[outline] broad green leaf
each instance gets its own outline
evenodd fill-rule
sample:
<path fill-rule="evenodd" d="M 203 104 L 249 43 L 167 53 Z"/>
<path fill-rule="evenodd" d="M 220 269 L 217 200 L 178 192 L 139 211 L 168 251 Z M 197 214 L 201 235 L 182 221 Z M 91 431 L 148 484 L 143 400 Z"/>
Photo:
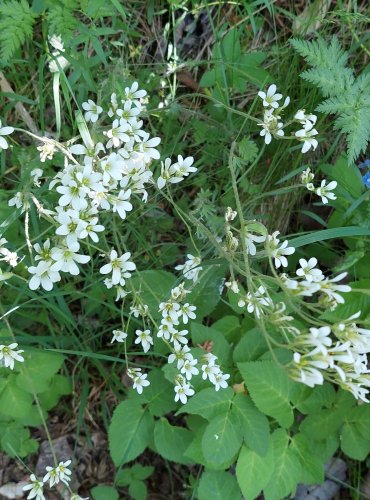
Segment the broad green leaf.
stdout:
<path fill-rule="evenodd" d="M 333 385 L 329 383 L 326 383 L 320 386 L 317 386 L 311 390 L 311 392 L 307 398 L 301 402 L 296 405 L 299 411 L 305 414 L 313 413 L 319 410 L 323 407 L 330 407 L 333 403 L 335 399 L 336 394 Z"/>
<path fill-rule="evenodd" d="M 290 395 L 293 385 L 293 383 L 283 369 L 278 366 L 274 361 L 255 361 L 257 362 L 238 363 L 238 367 L 241 373 L 253 401 L 260 411 L 276 419 L 282 427 L 290 427 L 293 422 L 293 411 L 290 402 Z"/>
<path fill-rule="evenodd" d="M 317 456 L 316 447 L 312 443 L 307 436 L 301 433 L 298 433 L 293 436 L 290 447 L 299 459 L 301 464 L 301 473 L 299 481 L 305 484 L 321 484 L 324 480 L 324 461 Z"/>
<path fill-rule="evenodd" d="M 370 451 L 370 441 L 364 439 L 362 435 L 354 424 L 344 423 L 340 434 L 341 448 L 344 453 L 349 457 L 356 460 L 364 460 L 368 455 Z"/>
<path fill-rule="evenodd" d="M 310 440 L 325 440 L 328 435 L 335 435 L 343 423 L 347 412 L 346 408 L 339 408 L 337 409 L 327 409 L 316 412 L 307 416 L 300 425 L 300 429 Z"/>
<path fill-rule="evenodd" d="M 151 315 L 155 318 L 162 316 L 158 311 L 159 304 L 170 297 L 170 292 L 176 281 L 176 279 L 174 275 L 168 272 L 160 270 L 143 270 L 145 271 L 135 272 L 133 276 L 130 280 L 131 286 L 136 292 L 140 292 L 141 299 L 149 308 Z"/>
<path fill-rule="evenodd" d="M 232 402 L 232 412 L 238 416 L 240 420 L 244 441 L 250 449 L 261 455 L 265 455 L 268 449 L 269 443 L 270 432 L 268 420 L 265 415 L 260 412 L 254 405 L 249 396 L 242 394 L 236 394 Z"/>
<path fill-rule="evenodd" d="M 182 427 L 172 426 L 166 418 L 162 418 L 156 422 L 154 429 L 154 441 L 157 452 L 164 458 L 178 463 L 187 464 L 192 463 L 192 461 L 184 456 L 184 453 L 190 444 L 194 436 L 193 436 L 192 432 Z"/>
<path fill-rule="evenodd" d="M 217 330 L 212 327 L 208 327 L 196 322 L 191 322 L 191 334 L 192 340 L 194 345 L 200 345 L 207 341 L 211 341 L 213 344 L 212 351 L 218 358 L 218 363 L 222 366 L 229 366 L 231 359 L 231 348 L 229 344 L 225 339 L 223 335 Z"/>
<path fill-rule="evenodd" d="M 114 463 L 117 467 L 134 459 L 141 454 L 151 441 L 154 423 L 153 418 L 146 409 L 143 409 L 141 405 L 135 401 L 126 400 L 120 403 L 114 412 L 109 429 L 109 445 L 112 458 Z"/>
<path fill-rule="evenodd" d="M 359 432 L 360 432 L 364 439 L 370 440 L 370 405 L 366 404 L 354 407 L 348 416 L 348 420 L 355 425 Z"/>
<path fill-rule="evenodd" d="M 134 479 L 130 484 L 128 490 L 131 497 L 135 500 L 146 500 L 147 496 L 147 488 L 144 482 L 140 480 Z"/>
<path fill-rule="evenodd" d="M 1 447 L 9 456 L 14 457 L 17 455 L 23 458 L 28 455 L 37 451 L 38 447 L 38 442 L 30 437 L 30 431 L 17 423 L 14 422 L 6 425 L 3 430 L 1 436 Z"/>
<path fill-rule="evenodd" d="M 279 429 L 273 433 L 271 438 L 272 442 L 274 465 L 274 470 L 271 479 L 263 489 L 264 496 L 265 500 L 280 500 L 288 496 L 294 492 L 299 481 L 301 472 L 301 465 L 297 456 L 289 446 L 289 437 L 285 430 Z"/>
<path fill-rule="evenodd" d="M 20 417 L 27 416 L 30 411 L 32 411 L 32 406 L 33 400 L 32 396 L 18 387 L 16 383 L 16 376 L 11 374 L 8 378 L 7 383 L 0 396 L 0 414 L 15 418 L 16 419 Z"/>
<path fill-rule="evenodd" d="M 201 477 L 198 488 L 198 496 L 199 500 L 241 500 L 241 493 L 236 478 L 227 472 L 221 471 L 204 471 Z"/>
<path fill-rule="evenodd" d="M 230 387 L 216 391 L 213 387 L 202 390 L 195 394 L 176 414 L 187 413 L 199 415 L 208 420 L 210 420 L 220 413 L 225 413 L 230 406 L 233 395 L 233 391 Z"/>
<path fill-rule="evenodd" d="M 257 328 L 253 328 L 253 329 L 243 333 L 241 338 L 234 350 L 233 353 L 234 362 L 236 363 L 250 361 L 255 361 L 263 354 L 268 350 L 268 346 L 263 335 Z"/>
<path fill-rule="evenodd" d="M 102 486 L 97 486 L 91 489 L 91 493 L 93 500 L 118 500 L 119 498 L 118 491 L 117 493 L 116 489 L 111 486 L 110 486 L 100 485 Z"/>
<path fill-rule="evenodd" d="M 256 498 L 269 481 L 274 470 L 273 451 L 270 445 L 268 452 L 263 457 L 244 445 L 241 449 L 236 467 L 236 474 L 238 483 L 244 496 L 245 500 L 252 500 Z"/>
<path fill-rule="evenodd" d="M 217 265 L 210 265 L 204 268 L 200 275 L 199 281 L 195 285 L 191 292 L 186 299 L 189 303 L 197 307 L 196 313 L 198 322 L 199 321 L 211 313 L 221 298 L 220 290 L 225 274 L 225 265 L 215 264 Z"/>
<path fill-rule="evenodd" d="M 22 389 L 32 394 L 35 393 L 41 393 L 49 389 L 50 384 L 50 380 L 60 369 L 63 363 L 64 358 L 61 354 L 36 351 L 25 353 L 25 363 L 21 365 L 17 379 L 17 385 Z"/>
<path fill-rule="evenodd" d="M 212 328 L 220 332 L 229 343 L 235 343 L 239 339 L 240 335 L 240 325 L 238 316 L 233 316 L 224 316 L 216 322 L 212 324 Z"/>
<path fill-rule="evenodd" d="M 141 395 L 134 398 L 142 403 L 147 403 L 150 413 L 158 417 L 165 415 L 175 409 L 178 405 L 174 402 L 173 391 L 173 386 L 165 377 L 163 371 L 155 369 L 149 373 L 148 378 L 150 384 Z"/>
<path fill-rule="evenodd" d="M 239 418 L 231 411 L 217 415 L 210 421 L 204 433 L 202 440 L 202 450 L 205 458 L 214 468 L 219 467 L 225 469 L 225 465 L 230 465 L 233 461 L 241 446 L 243 440 L 243 436 Z"/>

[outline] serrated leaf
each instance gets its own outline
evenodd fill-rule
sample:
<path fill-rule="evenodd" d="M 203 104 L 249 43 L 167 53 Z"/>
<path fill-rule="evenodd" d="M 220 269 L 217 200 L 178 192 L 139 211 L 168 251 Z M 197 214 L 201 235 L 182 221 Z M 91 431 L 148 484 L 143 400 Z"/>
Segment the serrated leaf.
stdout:
<path fill-rule="evenodd" d="M 113 461 L 117 467 L 134 459 L 144 451 L 151 441 L 154 423 L 153 418 L 146 409 L 143 409 L 141 405 L 135 401 L 126 400 L 120 403 L 114 411 L 108 434 L 110 451 Z"/>
<path fill-rule="evenodd" d="M 108 486 L 102 485 L 101 486 L 97 486 L 93 488 L 92 488 L 91 492 L 93 500 L 118 500 L 119 496 L 118 497 L 118 492 L 112 486 Z"/>
<path fill-rule="evenodd" d="M 340 408 L 336 409 L 325 409 L 309 415 L 304 419 L 300 426 L 300 430 L 310 439 L 317 440 L 325 440 L 329 434 L 333 434 L 335 435 L 339 430 L 343 423 L 347 410 L 346 408 Z"/>
<path fill-rule="evenodd" d="M 268 346 L 264 337 L 260 330 L 257 328 L 253 328 L 243 334 L 239 342 L 235 348 L 233 353 L 234 363 L 252 361 L 258 360 L 257 359 L 268 350 Z"/>
<path fill-rule="evenodd" d="M 326 383 L 320 386 L 317 386 L 311 390 L 309 396 L 301 402 L 296 405 L 300 412 L 307 414 L 313 413 L 319 410 L 324 407 L 328 408 L 332 405 L 335 399 L 336 394 L 333 385 L 329 383 Z"/>
<path fill-rule="evenodd" d="M 242 446 L 236 466 L 236 474 L 238 483 L 242 491 L 245 500 L 252 500 L 256 498 L 261 491 L 268 483 L 273 473 L 274 469 L 273 451 L 271 445 L 266 455 L 262 456 L 256 453 L 246 446 Z"/>
<path fill-rule="evenodd" d="M 227 411 L 230 406 L 233 396 L 233 392 L 230 387 L 217 391 L 213 387 L 204 389 L 195 394 L 177 413 L 176 415 L 187 413 L 199 415 L 205 419 L 210 420 L 219 414 Z"/>
<path fill-rule="evenodd" d="M 204 471 L 200 479 L 198 489 L 198 496 L 199 500 L 241 500 L 241 493 L 236 480 L 234 476 L 227 472 L 215 471 Z"/>
<path fill-rule="evenodd" d="M 248 396 L 243 394 L 236 394 L 232 402 L 232 412 L 238 415 L 241 422 L 241 427 L 243 435 L 244 441 L 250 449 L 261 455 L 265 455 L 267 452 L 269 444 L 270 430 L 268 420 L 265 415 L 258 411 Z"/>
<path fill-rule="evenodd" d="M 299 459 L 289 446 L 289 437 L 285 430 L 281 429 L 277 429 L 273 434 L 271 438 L 272 444 L 274 464 L 274 469 L 272 477 L 268 483 L 263 489 L 264 496 L 265 500 L 280 500 L 293 493 L 295 490 L 300 478 L 301 470 L 301 465 Z"/>
<path fill-rule="evenodd" d="M 308 484 L 321 484 L 324 480 L 324 462 L 316 455 L 316 446 L 312 446 L 312 443 L 307 436 L 301 433 L 293 435 L 290 446 L 292 450 L 297 456 L 301 464 L 301 474 L 299 480 L 301 483 Z"/>
<path fill-rule="evenodd" d="M 192 432 L 182 427 L 170 425 L 166 418 L 162 418 L 156 422 L 154 429 L 154 441 L 157 452 L 164 458 L 182 464 L 190 464 L 193 462 L 184 456 L 184 453 L 190 444 L 193 438 Z"/>
<path fill-rule="evenodd" d="M 232 463 L 241 446 L 243 439 L 243 435 L 239 418 L 231 411 L 228 411 L 214 417 L 210 422 L 205 430 L 202 440 L 202 449 L 205 459 L 214 467 L 220 467 L 222 470 Z"/>
<path fill-rule="evenodd" d="M 364 439 L 362 435 L 354 424 L 344 423 L 341 429 L 340 437 L 341 447 L 342 451 L 349 457 L 356 460 L 364 460 L 370 452 L 370 441 Z"/>
<path fill-rule="evenodd" d="M 293 422 L 293 411 L 290 402 L 290 394 L 294 383 L 289 378 L 285 371 L 281 368 L 273 361 L 255 361 L 257 362 L 238 363 L 238 367 L 242 375 L 246 385 L 254 403 L 260 411 L 276 419 L 282 427 L 290 427 Z"/>

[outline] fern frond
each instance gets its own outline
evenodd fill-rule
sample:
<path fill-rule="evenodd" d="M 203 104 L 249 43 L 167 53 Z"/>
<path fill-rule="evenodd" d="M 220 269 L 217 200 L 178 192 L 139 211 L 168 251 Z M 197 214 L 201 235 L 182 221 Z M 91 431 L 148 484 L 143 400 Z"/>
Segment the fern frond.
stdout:
<path fill-rule="evenodd" d="M 353 163 L 358 156 L 360 154 L 366 150 L 369 138 L 370 130 L 369 109 L 361 108 L 349 113 L 342 113 L 337 119 L 333 128 L 337 129 L 346 134 L 347 146 L 347 152 L 349 161 Z"/>
<path fill-rule="evenodd" d="M 27 1 L 25 0 L 10 0 L 5 2 L 0 2 L 0 59 L 3 64 L 7 64 L 15 53 L 27 39 L 32 37 L 34 24 L 36 15 L 32 11 Z"/>
<path fill-rule="evenodd" d="M 292 38 L 291 43 L 298 53 L 303 56 L 308 63 L 315 68 L 303 72 L 300 76 L 311 83 L 320 88 L 324 96 L 327 96 L 339 94 L 352 85 L 354 81 L 354 76 L 353 71 L 345 66 L 348 58 L 348 54 L 342 50 L 337 39 L 333 37 L 331 45 L 327 45 L 321 40 L 309 42 Z"/>
<path fill-rule="evenodd" d="M 47 15 L 49 34 L 52 35 L 60 35 L 65 42 L 71 38 L 78 25 L 78 21 L 74 14 L 79 8 L 79 3 L 74 0 L 67 0 L 69 1 L 58 2 L 52 1 Z"/>

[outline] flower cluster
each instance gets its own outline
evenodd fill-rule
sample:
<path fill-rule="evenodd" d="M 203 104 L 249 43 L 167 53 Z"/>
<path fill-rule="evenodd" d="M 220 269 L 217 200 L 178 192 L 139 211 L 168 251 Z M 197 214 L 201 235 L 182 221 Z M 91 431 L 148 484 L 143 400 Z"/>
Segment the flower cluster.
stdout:
<path fill-rule="evenodd" d="M 270 144 L 272 137 L 278 138 L 285 135 L 281 112 L 290 104 L 290 96 L 286 97 L 282 105 L 279 104 L 284 95 L 277 93 L 277 88 L 275 84 L 269 86 L 266 92 L 261 91 L 257 94 L 262 100 L 264 108 L 264 114 L 263 121 L 258 124 L 262 129 L 259 134 L 264 138 L 266 144 Z M 294 116 L 293 121 L 297 122 L 303 127 L 294 133 L 297 140 L 303 143 L 301 152 L 305 153 L 311 149 L 315 150 L 318 144 L 315 137 L 318 133 L 314 126 L 317 119 L 316 115 L 310 114 L 306 114 L 305 110 L 298 110 Z"/>
<path fill-rule="evenodd" d="M 295 348 L 292 366 L 290 372 L 292 378 L 312 387 L 323 384 L 325 378 L 336 383 L 353 394 L 356 399 L 360 399 L 366 402 L 370 402 L 367 398 L 370 386 L 370 372 L 366 354 L 370 352 L 370 330 L 359 327 L 354 321 L 360 316 L 361 312 L 359 311 L 346 320 L 334 325 L 326 325 L 319 328 L 309 328 L 309 332 L 299 332 L 291 343 Z"/>
<path fill-rule="evenodd" d="M 48 466 L 46 468 L 46 473 L 42 480 L 40 480 L 33 474 L 30 475 L 30 484 L 28 484 L 23 487 L 23 491 L 30 491 L 26 499 L 45 500 L 43 489 L 45 484 L 48 483 L 50 488 L 57 484 L 61 482 L 68 486 L 71 479 L 72 472 L 69 468 L 72 460 L 68 460 L 64 462 L 60 461 L 58 465 L 54 467 Z M 79 498 L 77 494 L 75 497 Z"/>
<path fill-rule="evenodd" d="M 324 204 L 327 204 L 329 200 L 336 200 L 336 195 L 332 192 L 337 186 L 337 181 L 332 181 L 327 184 L 327 182 L 324 178 L 321 182 L 320 186 L 315 187 L 312 181 L 314 180 L 314 175 L 308 167 L 306 170 L 302 172 L 301 177 L 301 182 L 309 191 L 313 192 L 318 196 L 319 196 Z"/>
<path fill-rule="evenodd" d="M 65 155 L 65 166 L 50 182 L 49 189 L 57 192 L 59 196 L 58 204 L 53 211 L 47 210 L 48 220 L 53 223 L 55 235 L 44 242 L 34 244 L 36 265 L 31 265 L 28 269 L 32 276 L 28 285 L 33 291 L 40 287 L 49 292 L 56 283 L 60 281 L 64 272 L 75 276 L 80 273 L 80 265 L 88 263 L 92 257 L 83 253 L 83 248 L 89 240 L 94 244 L 98 244 L 105 227 L 100 221 L 100 217 L 103 212 L 116 213 L 123 221 L 133 208 L 133 197 L 140 196 L 144 202 L 148 199 L 147 184 L 163 187 L 163 182 L 173 182 L 173 177 L 164 179 L 163 169 L 157 183 L 152 180 L 153 173 L 150 169 L 152 162 L 161 158 L 157 147 L 160 142 L 160 137 L 151 137 L 143 128 L 143 122 L 140 118 L 146 91 L 140 89 L 135 81 L 131 87 L 124 88 L 123 97 L 119 102 L 116 94 L 111 95 L 110 107 L 107 114 L 112 122 L 94 139 L 80 114 L 78 121 L 82 142 L 65 147 L 48 138 L 40 138 L 44 146 L 39 146 L 41 162 L 53 157 L 56 147 Z M 108 288 L 116 287 L 117 293 L 117 300 L 125 296 L 124 286 L 126 280 L 136 268 L 135 264 L 127 259 L 132 255 L 128 251 L 119 257 L 116 250 L 112 249 L 109 256 L 109 263 L 101 267 L 100 273 L 110 275 L 103 281 Z M 171 165 L 170 172 L 176 171 L 176 178 L 180 181 L 197 169 L 193 165 L 193 157 L 185 158 L 179 155 L 176 163 Z M 104 109 L 90 99 L 81 105 L 85 113 L 85 121 L 98 125 Z M 9 202 L 9 206 L 26 209 L 24 193 L 18 193 Z M 65 51 L 61 41 L 55 36 L 50 42 L 58 53 Z M 37 168 L 31 175 L 34 185 L 38 186 L 43 170 Z M 188 274 L 194 278 L 200 270 L 192 270 Z M 10 127 L 3 128 L 3 135 L 12 131 Z M 13 256 L 6 254 L 8 259 Z"/>
<path fill-rule="evenodd" d="M 199 274 L 202 270 L 201 261 L 200 257 L 196 257 L 191 254 L 187 254 L 187 259 L 184 264 L 177 265 L 174 269 L 182 271 L 185 278 L 194 282 L 195 284 L 198 280 Z"/>

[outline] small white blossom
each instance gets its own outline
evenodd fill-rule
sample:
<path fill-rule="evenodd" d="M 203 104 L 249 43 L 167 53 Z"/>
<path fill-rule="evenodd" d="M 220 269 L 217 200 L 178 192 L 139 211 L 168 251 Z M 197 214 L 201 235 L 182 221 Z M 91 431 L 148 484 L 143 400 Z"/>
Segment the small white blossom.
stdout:
<path fill-rule="evenodd" d="M 263 106 L 278 109 L 279 105 L 278 101 L 283 97 L 282 94 L 277 93 L 277 88 L 275 84 L 271 84 L 273 85 L 270 85 L 266 93 L 262 91 L 258 91 L 258 95 L 263 101 Z"/>
<path fill-rule="evenodd" d="M 296 131 L 295 135 L 299 141 L 303 142 L 301 153 L 305 153 L 311 149 L 315 150 L 317 148 L 318 142 L 314 137 L 318 134 L 318 131 L 313 128 L 309 130 L 303 129 Z"/>
<path fill-rule="evenodd" d="M 128 335 L 127 333 L 121 330 L 113 330 L 113 336 L 111 342 L 112 343 L 115 341 L 119 342 L 124 342 L 126 339 Z"/>
<path fill-rule="evenodd" d="M 179 401 L 184 404 L 186 404 L 188 396 L 190 396 L 194 395 L 195 391 L 191 388 L 190 384 L 183 383 L 181 384 L 178 383 L 174 388 L 176 394 L 175 395 L 175 402 Z"/>
<path fill-rule="evenodd" d="M 31 474 L 30 477 L 31 484 L 28 484 L 23 487 L 23 491 L 29 491 L 29 493 L 27 497 L 27 500 L 35 499 L 36 500 L 45 500 L 45 498 L 43 492 L 43 482 L 37 479 L 37 477 L 33 474 Z"/>
<path fill-rule="evenodd" d="M 0 119 L 0 150 L 2 149 L 6 149 L 8 148 L 8 144 L 4 136 L 8 135 L 14 132 L 14 128 L 12 127 L 2 127 L 2 123 Z"/>
<path fill-rule="evenodd" d="M 329 182 L 326 186 L 326 181 L 324 178 L 321 182 L 321 186 L 317 188 L 316 187 L 315 193 L 320 197 L 321 197 L 323 203 L 327 205 L 329 198 L 330 200 L 334 200 L 336 199 L 336 195 L 332 192 L 337 186 L 337 181 L 333 181 Z"/>
<path fill-rule="evenodd" d="M 181 306 L 179 313 L 180 316 L 182 316 L 182 320 L 184 324 L 187 324 L 189 319 L 195 319 L 196 315 L 194 311 L 196 310 L 196 306 L 190 305 L 189 303 L 185 303 L 185 304 Z"/>
<path fill-rule="evenodd" d="M 200 266 L 201 262 L 201 259 L 190 254 L 187 254 L 187 259 L 184 264 L 180 265 L 178 265 L 174 268 L 177 270 L 181 270 L 183 271 L 183 275 L 188 279 L 192 279 L 194 283 L 198 280 L 198 276 L 200 272 L 203 268 Z"/>
<path fill-rule="evenodd" d="M 40 180 L 39 182 L 40 176 L 41 178 L 43 174 L 43 170 L 39 168 L 36 168 L 31 171 L 30 175 L 32 179 L 33 183 L 36 187 L 40 187 L 41 185 Z"/>
<path fill-rule="evenodd" d="M 85 118 L 86 122 L 92 121 L 90 122 L 95 123 L 98 119 L 103 110 L 100 106 L 97 105 L 90 99 L 87 100 L 89 101 L 82 103 L 82 107 L 85 111 Z"/>
<path fill-rule="evenodd" d="M 275 231 L 273 234 L 268 236 L 268 248 L 274 261 L 275 266 L 277 269 L 282 266 L 287 268 L 288 262 L 286 255 L 292 255 L 295 251 L 295 247 L 288 247 L 288 240 L 285 240 L 279 247 L 280 241 L 277 237 L 280 233 L 279 231 Z"/>
<path fill-rule="evenodd" d="M 47 466 L 46 468 L 47 474 L 44 476 L 43 481 L 45 484 L 48 480 L 50 488 L 55 484 L 57 484 L 61 481 L 67 485 L 70 480 L 71 471 L 67 468 L 71 464 L 71 460 L 64 462 L 59 462 L 58 467 L 53 467 Z"/>
<path fill-rule="evenodd" d="M 122 278 L 130 278 L 131 275 L 130 271 L 134 271 L 136 269 L 136 265 L 132 262 L 128 260 L 131 256 L 131 252 L 127 252 L 119 257 L 116 251 L 112 250 L 110 254 L 110 263 L 107 264 L 101 267 L 100 272 L 102 274 L 107 274 L 112 273 L 112 282 L 114 286 L 120 283 Z"/>
<path fill-rule="evenodd" d="M 304 259 L 299 259 L 300 268 L 298 268 L 296 272 L 297 276 L 304 277 L 307 281 L 311 282 L 315 282 L 320 281 L 325 278 L 321 270 L 316 268 L 317 262 L 318 262 L 316 258 L 312 257 L 308 261 Z"/>
<path fill-rule="evenodd" d="M 215 391 L 217 391 L 221 388 L 227 388 L 228 386 L 227 380 L 231 377 L 230 376 L 229 374 L 224 374 L 220 372 L 214 375 L 214 381 Z"/>
<path fill-rule="evenodd" d="M 135 334 L 136 333 L 137 337 L 135 340 L 135 344 L 141 344 L 144 352 L 148 352 L 150 348 L 153 344 L 153 340 L 150 334 L 150 330 L 143 330 L 145 331 L 140 330 L 136 330 Z"/>
<path fill-rule="evenodd" d="M 36 290 L 41 286 L 44 290 L 48 291 L 52 290 L 54 283 L 60 281 L 61 277 L 58 271 L 51 269 L 52 264 L 53 266 L 53 261 L 47 261 L 41 260 L 37 266 L 29 266 L 28 271 L 33 275 L 29 283 L 29 288 L 32 290 Z"/>
<path fill-rule="evenodd" d="M 18 343 L 13 343 L 9 345 L 0 345 L 0 362 L 7 368 L 14 369 L 14 362 L 16 361 L 20 362 L 24 362 L 24 358 L 20 355 L 25 351 L 21 350 L 16 350 Z"/>
<path fill-rule="evenodd" d="M 315 124 L 317 120 L 317 116 L 313 114 L 307 114 L 306 115 L 305 110 L 298 110 L 296 114 L 294 115 L 294 119 L 296 120 L 304 126 L 304 130 L 311 130 Z"/>

